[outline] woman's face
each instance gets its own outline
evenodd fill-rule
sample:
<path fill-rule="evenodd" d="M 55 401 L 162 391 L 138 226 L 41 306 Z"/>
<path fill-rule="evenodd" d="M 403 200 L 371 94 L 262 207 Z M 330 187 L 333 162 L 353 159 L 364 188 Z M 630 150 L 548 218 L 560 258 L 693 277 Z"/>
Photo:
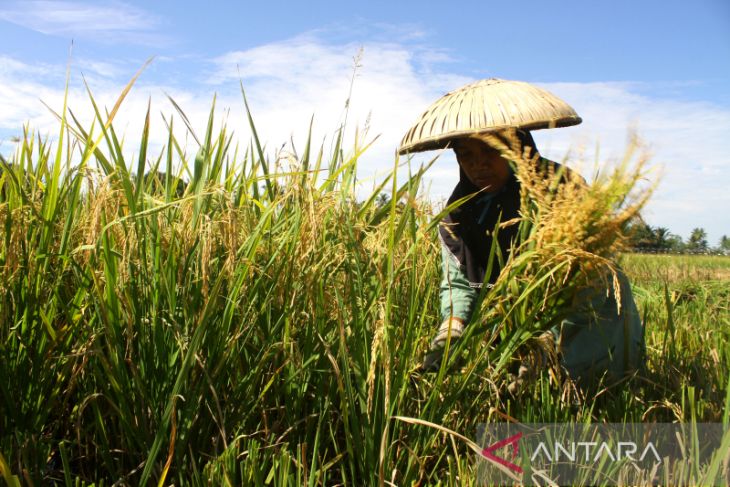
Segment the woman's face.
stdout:
<path fill-rule="evenodd" d="M 479 140 L 466 138 L 455 140 L 452 145 L 458 162 L 471 182 L 480 189 L 484 189 L 488 192 L 500 191 L 509 179 L 510 173 L 508 161 L 502 157 L 499 151 Z"/>

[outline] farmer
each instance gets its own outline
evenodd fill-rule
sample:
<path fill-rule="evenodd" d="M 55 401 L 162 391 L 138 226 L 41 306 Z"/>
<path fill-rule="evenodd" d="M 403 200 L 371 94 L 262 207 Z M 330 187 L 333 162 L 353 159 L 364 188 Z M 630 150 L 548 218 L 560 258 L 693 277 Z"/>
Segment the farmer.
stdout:
<path fill-rule="evenodd" d="M 492 243 L 491 231 L 497 223 L 519 217 L 520 199 L 520 185 L 507 160 L 498 149 L 489 145 L 489 141 L 509 131 L 516 135 L 525 158 L 543 166 L 557 168 L 557 164 L 540 157 L 530 132 L 521 127 L 540 128 L 573 125 L 582 121 L 569 106 L 553 95 L 526 83 L 490 79 L 475 83 L 448 94 L 434 104 L 405 136 L 399 152 L 404 153 L 441 147 L 452 147 L 459 165 L 460 179 L 447 204 L 469 195 L 477 194 L 445 217 L 439 229 L 442 252 L 443 277 L 440 288 L 441 323 L 422 365 L 423 372 L 439 370 L 447 341 L 451 339 L 451 348 L 463 333 L 473 314 L 481 288 L 493 284 L 499 275 L 499 265 L 494 265 L 490 275 L 486 275 L 488 256 Z M 613 289 L 586 290 L 583 297 L 589 300 L 591 312 L 576 310 L 541 338 L 553 346 L 569 376 L 580 382 L 607 375 L 617 379 L 640 367 L 644 352 L 643 330 L 627 278 L 619 271 L 620 307 Z M 497 232 L 497 242 L 503 255 L 507 255 L 517 236 L 517 225 L 510 225 Z M 474 99 L 479 99 L 478 111 L 496 107 L 498 113 L 463 113 L 455 114 L 439 111 L 447 107 L 475 105 Z M 459 126 L 458 118 L 482 124 L 476 127 Z M 439 117 L 444 120 L 439 133 L 430 133 L 428 128 L 439 127 Z M 515 108 L 508 113 L 504 106 Z M 522 104 L 530 107 L 521 112 Z"/>

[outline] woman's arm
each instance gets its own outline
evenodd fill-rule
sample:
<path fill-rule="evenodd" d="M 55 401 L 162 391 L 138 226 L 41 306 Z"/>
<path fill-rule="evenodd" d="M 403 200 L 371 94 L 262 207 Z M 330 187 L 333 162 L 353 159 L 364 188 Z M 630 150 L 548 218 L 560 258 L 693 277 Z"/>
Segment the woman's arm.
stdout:
<path fill-rule="evenodd" d="M 443 350 L 448 339 L 456 339 L 462 335 L 464 327 L 469 320 L 477 294 L 477 290 L 471 288 L 468 281 L 457 260 L 442 242 L 442 280 L 440 285 L 441 323 L 438 331 L 430 346 L 431 351 L 424 360 L 423 370 L 429 370 L 439 367 Z"/>
<path fill-rule="evenodd" d="M 440 304 L 442 321 L 446 322 L 451 318 L 457 319 L 463 323 L 467 323 L 470 319 L 479 290 L 471 287 L 470 286 L 461 265 L 442 242 L 441 246 L 442 250 L 442 278 L 440 286 Z"/>
<path fill-rule="evenodd" d="M 449 339 L 457 339 L 462 335 L 464 327 L 471 315 L 473 306 L 477 296 L 477 291 L 471 288 L 465 275 L 462 271 L 459 263 L 442 242 L 442 280 L 440 286 L 440 301 L 442 322 L 435 337 L 431 342 L 429 351 L 424 358 L 421 368 L 423 372 L 435 371 L 440 368 L 445 348 Z"/>

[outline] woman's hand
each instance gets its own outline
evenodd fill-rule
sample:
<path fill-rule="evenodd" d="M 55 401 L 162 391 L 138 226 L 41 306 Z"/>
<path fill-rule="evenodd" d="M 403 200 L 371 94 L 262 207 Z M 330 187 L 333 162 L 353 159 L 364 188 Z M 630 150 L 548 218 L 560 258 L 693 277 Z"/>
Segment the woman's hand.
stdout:
<path fill-rule="evenodd" d="M 452 316 L 443 321 L 440 326 L 436 336 L 431 343 L 431 350 L 438 348 L 438 344 L 440 344 L 440 349 L 444 347 L 447 339 L 450 336 L 452 340 L 459 338 L 463 333 L 465 324 L 464 320 L 458 317 Z"/>
<path fill-rule="evenodd" d="M 455 341 L 464 333 L 465 321 L 460 318 L 452 316 L 443 321 L 440 326 L 437 335 L 431 342 L 429 350 L 424 358 L 421 368 L 421 372 L 435 372 L 440 369 L 447 342 L 451 339 L 450 346 L 451 351 L 455 345 Z"/>

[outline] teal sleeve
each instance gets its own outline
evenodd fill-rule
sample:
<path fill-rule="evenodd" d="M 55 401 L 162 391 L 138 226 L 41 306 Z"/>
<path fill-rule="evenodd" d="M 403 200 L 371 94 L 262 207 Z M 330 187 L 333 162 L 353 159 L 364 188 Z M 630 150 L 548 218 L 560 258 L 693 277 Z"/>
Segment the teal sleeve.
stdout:
<path fill-rule="evenodd" d="M 470 287 L 469 283 L 459 263 L 446 246 L 442 244 L 442 278 L 440 288 L 441 317 L 442 321 L 452 316 L 460 318 L 467 324 L 472 314 L 474 304 L 478 296 L 478 289 Z"/>

